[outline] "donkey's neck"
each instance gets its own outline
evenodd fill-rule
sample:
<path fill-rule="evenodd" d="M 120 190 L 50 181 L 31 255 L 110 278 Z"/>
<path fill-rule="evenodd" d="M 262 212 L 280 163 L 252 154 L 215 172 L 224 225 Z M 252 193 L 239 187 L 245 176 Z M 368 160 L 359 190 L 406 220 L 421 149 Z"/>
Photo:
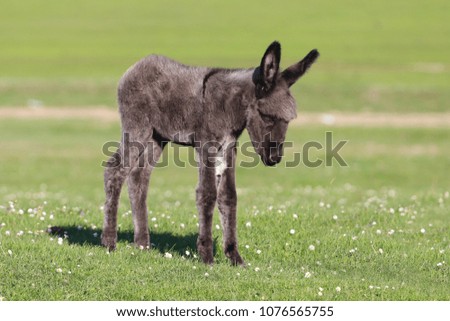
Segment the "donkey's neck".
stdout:
<path fill-rule="evenodd" d="M 252 80 L 252 75 L 255 69 L 210 69 L 205 75 L 203 82 L 203 94 L 204 110 L 208 110 L 212 112 L 222 128 L 227 128 L 237 136 L 244 130 L 246 123 L 246 111 L 249 105 L 253 102 L 255 95 L 255 86 Z"/>

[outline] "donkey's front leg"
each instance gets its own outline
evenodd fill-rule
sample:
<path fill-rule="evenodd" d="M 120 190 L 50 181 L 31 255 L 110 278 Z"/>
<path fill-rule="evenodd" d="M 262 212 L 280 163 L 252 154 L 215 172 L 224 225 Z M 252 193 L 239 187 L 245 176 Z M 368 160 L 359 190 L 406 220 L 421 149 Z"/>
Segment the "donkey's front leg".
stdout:
<path fill-rule="evenodd" d="M 200 158 L 199 165 L 199 183 L 196 192 L 196 201 L 199 217 L 199 234 L 197 242 L 197 246 L 198 252 L 204 263 L 209 264 L 213 264 L 213 250 L 212 227 L 212 223 L 213 213 L 217 195 L 215 181 L 215 175 L 214 162 L 206 155 L 202 156 L 200 152 L 199 157 Z"/>
<path fill-rule="evenodd" d="M 224 157 L 217 159 L 224 164 L 217 164 L 216 171 L 217 188 L 218 192 L 217 199 L 221 222 L 223 230 L 223 247 L 225 255 L 228 257 L 233 265 L 240 265 L 244 266 L 245 264 L 238 251 L 237 235 L 236 228 L 236 216 L 237 196 L 235 182 L 235 160 L 236 150 L 234 145 L 224 150 Z"/>

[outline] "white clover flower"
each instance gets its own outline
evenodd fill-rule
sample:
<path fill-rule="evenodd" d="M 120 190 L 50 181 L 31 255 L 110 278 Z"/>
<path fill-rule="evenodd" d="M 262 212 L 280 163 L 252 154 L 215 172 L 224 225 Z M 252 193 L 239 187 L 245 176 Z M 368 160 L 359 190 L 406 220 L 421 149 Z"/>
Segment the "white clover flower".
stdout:
<path fill-rule="evenodd" d="M 5 230 L 5 235 L 9 236 L 11 233 L 8 229 L 6 232 Z"/>
<path fill-rule="evenodd" d="M 248 249 L 251 247 L 249 245 L 245 245 L 245 248 Z"/>
<path fill-rule="evenodd" d="M 194 270 L 198 268 L 195 266 L 192 267 Z"/>
<path fill-rule="evenodd" d="M 320 203 L 319 201 L 319 206 L 322 207 L 326 206 L 325 205 L 325 203 L 321 201 Z"/>
<path fill-rule="evenodd" d="M 98 237 L 98 233 L 96 232 L 94 232 L 93 235 L 94 237 Z"/>
<path fill-rule="evenodd" d="M 261 254 L 261 250 L 257 250 L 256 252 L 259 256 Z"/>
<path fill-rule="evenodd" d="M 24 213 L 25 212 L 21 209 L 19 209 L 18 214 L 23 215 Z"/>
<path fill-rule="evenodd" d="M 248 228 L 252 227 L 251 226 L 251 222 L 249 221 L 250 222 L 246 222 L 245 226 Z"/>
<path fill-rule="evenodd" d="M 239 272 L 235 275 L 240 276 L 240 273 Z"/>
<path fill-rule="evenodd" d="M 305 278 L 309 278 L 313 275 L 309 272 L 306 272 L 304 276 Z"/>
<path fill-rule="evenodd" d="M 294 230 L 296 229 L 290 229 L 289 233 L 292 235 L 294 235 L 296 231 Z"/>
<path fill-rule="evenodd" d="M 12 256 L 13 252 L 10 250 L 7 251 L 10 256 Z"/>
<path fill-rule="evenodd" d="M 63 245 L 63 238 L 59 237 L 57 241 L 57 242 L 59 245 Z"/>
<path fill-rule="evenodd" d="M 427 231 L 423 228 L 419 231 L 423 234 L 427 233 L 425 232 Z"/>
<path fill-rule="evenodd" d="M 375 288 L 371 285 L 369 285 L 369 289 L 373 290 L 371 289 Z"/>
<path fill-rule="evenodd" d="M 382 231 L 378 229 L 377 231 L 376 229 L 376 234 L 379 235 L 383 234 L 382 233 Z"/>
<path fill-rule="evenodd" d="M 15 235 L 20 236 L 22 236 L 24 233 L 25 232 L 21 230 Z"/>
<path fill-rule="evenodd" d="M 293 218 L 296 219 L 298 219 L 298 215 L 297 214 L 293 214 Z"/>
<path fill-rule="evenodd" d="M 336 215 L 334 215 L 332 216 L 333 220 L 338 220 L 338 216 Z"/>
<path fill-rule="evenodd" d="M 388 235 L 393 235 L 395 232 L 396 231 L 392 229 L 388 231 Z"/>
<path fill-rule="evenodd" d="M 323 292 L 323 288 L 321 287 L 319 287 L 319 291 Z"/>
<path fill-rule="evenodd" d="M 218 230 L 220 230 L 220 226 L 217 224 L 216 223 L 215 228 Z"/>
<path fill-rule="evenodd" d="M 187 249 L 185 252 L 186 256 L 190 256 L 190 253 Z"/>
<path fill-rule="evenodd" d="M 308 248 L 310 251 L 314 251 L 315 250 L 315 246 L 311 244 L 311 246 L 310 244 Z"/>
<path fill-rule="evenodd" d="M 341 292 L 341 288 L 339 286 L 337 287 L 336 288 L 336 292 Z"/>
<path fill-rule="evenodd" d="M 394 208 L 390 208 L 389 211 L 389 213 L 394 214 L 395 213 L 395 209 Z"/>
<path fill-rule="evenodd" d="M 442 262 L 438 262 L 440 263 L 437 263 L 437 267 L 442 267 L 443 266 Z"/>
<path fill-rule="evenodd" d="M 209 273 L 206 272 L 204 275 L 206 276 L 204 277 L 209 277 Z"/>
<path fill-rule="evenodd" d="M 378 250 L 380 254 L 383 254 L 384 253 L 383 249 L 379 248 Z"/>
<path fill-rule="evenodd" d="M 183 222 L 182 224 L 181 222 L 180 227 L 184 229 L 185 228 L 185 224 Z"/>
<path fill-rule="evenodd" d="M 173 257 L 171 253 L 166 252 L 164 255 L 165 258 L 171 259 Z"/>
<path fill-rule="evenodd" d="M 352 239 L 354 241 L 355 241 L 359 238 L 357 236 L 353 236 Z"/>
<path fill-rule="evenodd" d="M 153 222 L 154 222 L 158 219 L 156 217 L 152 217 L 151 220 Z"/>
<path fill-rule="evenodd" d="M 63 271 L 61 268 L 57 268 L 56 271 L 58 273 L 62 273 Z"/>
<path fill-rule="evenodd" d="M 255 267 L 254 271 L 255 269 L 255 273 L 256 272 L 260 271 L 260 268 L 259 267 Z"/>
<path fill-rule="evenodd" d="M 323 294 L 320 290 L 318 293 L 319 296 L 322 296 Z"/>

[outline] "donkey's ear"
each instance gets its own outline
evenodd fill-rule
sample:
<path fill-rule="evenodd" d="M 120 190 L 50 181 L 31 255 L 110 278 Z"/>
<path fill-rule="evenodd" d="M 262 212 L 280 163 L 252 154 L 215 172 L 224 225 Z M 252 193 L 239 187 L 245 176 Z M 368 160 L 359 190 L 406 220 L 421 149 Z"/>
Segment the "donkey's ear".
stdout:
<path fill-rule="evenodd" d="M 260 74 L 260 79 L 261 83 L 266 90 L 270 89 L 274 83 L 276 79 L 278 73 L 281 56 L 281 47 L 279 42 L 275 41 L 267 48 L 265 53 L 262 58 L 259 70 Z"/>
<path fill-rule="evenodd" d="M 301 61 L 289 67 L 282 72 L 282 76 L 285 80 L 289 86 L 293 85 L 310 67 L 315 61 L 319 56 L 319 51 L 318 53 L 317 49 L 314 49 L 308 53 Z"/>

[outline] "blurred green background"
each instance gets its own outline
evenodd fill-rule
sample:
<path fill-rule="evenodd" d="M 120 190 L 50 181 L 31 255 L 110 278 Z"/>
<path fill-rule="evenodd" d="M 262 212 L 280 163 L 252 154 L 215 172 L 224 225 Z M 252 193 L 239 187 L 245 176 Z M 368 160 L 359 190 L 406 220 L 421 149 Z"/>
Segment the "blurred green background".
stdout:
<path fill-rule="evenodd" d="M 275 2 L 247 1 L 106 1 L 72 1 L 2 0 L 0 14 L 0 106 L 23 106 L 37 104 L 48 106 L 88 106 L 97 105 L 114 106 L 117 81 L 127 68 L 140 58 L 152 53 L 163 54 L 187 64 L 233 67 L 249 67 L 257 65 L 267 45 L 276 39 L 282 43 L 282 68 L 301 59 L 311 48 L 319 48 L 321 59 L 307 79 L 292 88 L 302 110 L 317 111 L 333 110 L 348 111 L 447 111 L 447 103 L 450 99 L 449 82 L 450 44 L 448 40 L 450 3 L 444 0 L 418 1 L 365 1 L 279 1 Z"/>

